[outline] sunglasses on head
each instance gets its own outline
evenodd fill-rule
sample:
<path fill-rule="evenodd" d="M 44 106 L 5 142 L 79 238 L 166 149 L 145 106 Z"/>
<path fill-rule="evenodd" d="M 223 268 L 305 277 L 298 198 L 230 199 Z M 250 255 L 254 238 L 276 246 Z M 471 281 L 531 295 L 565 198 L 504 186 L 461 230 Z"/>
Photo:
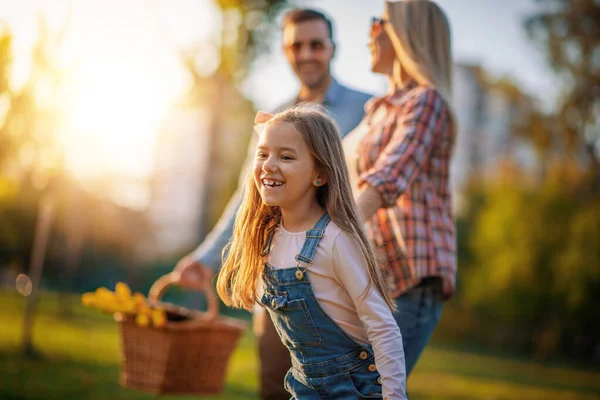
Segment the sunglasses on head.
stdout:
<path fill-rule="evenodd" d="M 382 25 L 387 21 L 383 19 L 378 17 L 372 17 L 371 20 L 371 25 Z"/>
<path fill-rule="evenodd" d="M 387 20 L 377 17 L 372 17 L 371 22 L 371 29 L 372 33 L 376 34 L 382 31 L 383 29 L 384 24 L 388 22 Z"/>

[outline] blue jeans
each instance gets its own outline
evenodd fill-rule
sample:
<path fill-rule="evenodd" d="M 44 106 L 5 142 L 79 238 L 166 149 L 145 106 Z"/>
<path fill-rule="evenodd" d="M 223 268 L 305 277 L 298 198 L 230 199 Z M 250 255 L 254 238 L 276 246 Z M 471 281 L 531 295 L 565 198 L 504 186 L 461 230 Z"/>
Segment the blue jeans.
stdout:
<path fill-rule="evenodd" d="M 418 286 L 410 290 L 401 296 L 395 299 L 398 309 L 394 316 L 400 329 L 403 341 L 407 377 L 411 372 L 428 342 L 441 316 L 443 301 L 441 291 L 441 281 L 436 278 L 427 278 Z"/>

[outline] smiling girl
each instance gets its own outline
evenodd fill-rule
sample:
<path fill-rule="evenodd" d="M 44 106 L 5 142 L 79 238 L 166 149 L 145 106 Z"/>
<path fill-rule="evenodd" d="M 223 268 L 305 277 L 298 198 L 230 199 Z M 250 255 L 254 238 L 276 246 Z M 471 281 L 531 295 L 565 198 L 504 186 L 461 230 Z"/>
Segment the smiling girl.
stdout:
<path fill-rule="evenodd" d="M 273 116 L 262 114 L 264 128 L 260 133 L 253 169 L 248 178 L 245 197 L 236 219 L 233 239 L 226 251 L 224 263 L 217 282 L 217 290 L 224 303 L 230 306 L 251 310 L 255 302 L 265 307 L 269 313 L 284 345 L 289 349 L 293 366 L 285 377 L 285 389 L 296 399 L 322 398 L 351 399 L 366 398 L 405 399 L 405 368 L 400 331 L 392 315 L 393 304 L 387 294 L 382 276 L 354 203 L 339 133 L 334 121 L 319 109 L 312 107 L 296 107 Z"/>

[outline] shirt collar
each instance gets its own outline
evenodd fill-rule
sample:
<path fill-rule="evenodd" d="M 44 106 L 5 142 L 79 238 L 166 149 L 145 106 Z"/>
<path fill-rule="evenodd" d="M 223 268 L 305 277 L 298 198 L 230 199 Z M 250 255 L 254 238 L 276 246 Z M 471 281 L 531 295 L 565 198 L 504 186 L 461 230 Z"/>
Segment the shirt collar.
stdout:
<path fill-rule="evenodd" d="M 419 85 L 414 79 L 410 79 L 403 87 L 399 88 L 393 92 L 380 97 L 374 97 L 368 100 L 365 106 L 365 115 L 370 115 L 374 113 L 379 107 L 383 105 L 387 107 L 393 106 L 399 98 L 403 96 L 408 91 L 413 89 Z"/>
<path fill-rule="evenodd" d="M 323 103 L 326 105 L 333 105 L 341 99 L 340 92 L 344 89 L 337 81 L 333 76 L 331 82 L 324 96 Z"/>
<path fill-rule="evenodd" d="M 341 92 L 343 91 L 344 87 L 335 80 L 332 76 L 330 84 L 325 93 L 321 99 L 316 100 L 316 102 L 326 106 L 331 106 L 335 104 L 340 100 L 341 96 Z M 296 104 L 300 102 L 298 97 L 294 98 L 296 99 L 290 101 L 290 106 Z"/>
<path fill-rule="evenodd" d="M 405 94 L 409 91 L 419 86 L 418 82 L 414 79 L 409 79 L 403 86 L 399 88 L 393 93 L 385 96 L 380 99 L 388 104 L 394 104 L 396 100 Z"/>

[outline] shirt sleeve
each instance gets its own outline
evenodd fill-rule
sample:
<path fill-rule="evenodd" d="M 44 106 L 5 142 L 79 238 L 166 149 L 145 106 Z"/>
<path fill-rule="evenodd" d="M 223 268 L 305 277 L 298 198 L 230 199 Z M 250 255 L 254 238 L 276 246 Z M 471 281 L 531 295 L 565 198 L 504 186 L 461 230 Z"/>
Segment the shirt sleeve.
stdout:
<path fill-rule="evenodd" d="M 368 184 L 376 189 L 380 194 L 385 207 L 390 207 L 394 205 L 399 197 L 405 192 L 414 178 L 425 163 L 439 134 L 444 131 L 445 126 L 449 123 L 449 114 L 444 101 L 436 90 L 429 88 L 418 88 L 403 107 L 402 115 L 398 115 L 392 122 L 394 126 L 391 140 L 382 151 L 372 168 L 364 172 L 360 178 L 359 185 Z"/>
<path fill-rule="evenodd" d="M 237 212 L 241 204 L 242 194 L 239 187 L 230 200 L 225 210 L 217 223 L 205 239 L 192 253 L 192 258 L 196 260 L 215 272 L 221 268 L 222 264 L 222 251 L 233 236 L 233 229 Z"/>
<path fill-rule="evenodd" d="M 364 297 L 364 292 L 367 287 L 369 278 L 366 260 L 362 253 L 356 240 L 348 233 L 342 231 L 335 239 L 331 256 L 334 276 L 346 290 L 353 302 L 358 314 L 359 318 L 366 329 L 369 342 L 372 346 L 375 354 L 375 363 L 382 380 L 383 392 L 383 399 L 406 399 L 406 371 L 401 333 L 391 311 L 381 295 L 374 286 L 368 295 Z"/>
<path fill-rule="evenodd" d="M 205 239 L 192 253 L 192 258 L 198 261 L 213 271 L 218 271 L 222 265 L 222 253 L 224 248 L 232 238 L 235 219 L 243 198 L 243 190 L 244 180 L 253 161 L 257 142 L 256 135 L 253 135 L 250 142 L 246 158 L 241 171 L 237 190 L 232 196 L 217 223 Z"/>

